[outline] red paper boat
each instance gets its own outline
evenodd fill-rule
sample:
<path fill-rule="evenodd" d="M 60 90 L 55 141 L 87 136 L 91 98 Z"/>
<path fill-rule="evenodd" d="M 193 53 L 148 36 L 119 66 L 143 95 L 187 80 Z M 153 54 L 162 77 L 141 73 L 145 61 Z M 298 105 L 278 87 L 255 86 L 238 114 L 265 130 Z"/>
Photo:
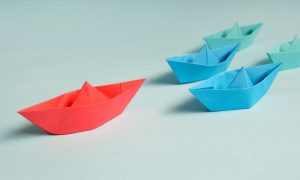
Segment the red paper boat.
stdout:
<path fill-rule="evenodd" d="M 101 86 L 93 87 L 87 82 L 85 82 L 81 89 L 69 92 L 56 97 L 33 106 L 24 109 L 17 112 L 45 131 L 51 134 L 67 134 L 91 130 L 100 126 L 122 113 L 146 79 L 137 80 L 113 84 Z"/>

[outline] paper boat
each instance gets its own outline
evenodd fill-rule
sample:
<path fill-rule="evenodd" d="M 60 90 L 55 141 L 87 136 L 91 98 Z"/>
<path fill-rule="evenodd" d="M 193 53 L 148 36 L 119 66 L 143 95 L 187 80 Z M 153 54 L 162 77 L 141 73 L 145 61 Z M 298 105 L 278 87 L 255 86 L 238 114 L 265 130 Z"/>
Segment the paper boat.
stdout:
<path fill-rule="evenodd" d="M 258 33 L 262 26 L 262 23 L 254 24 L 245 26 L 241 26 L 240 27 L 238 23 L 235 23 L 233 27 L 229 29 L 226 29 L 222 31 L 209 35 L 203 38 L 209 47 L 210 48 L 216 48 L 225 46 L 231 44 L 240 44 L 240 49 L 238 50 L 241 50 L 251 45 L 254 41 Z"/>
<path fill-rule="evenodd" d="M 267 54 L 271 62 L 282 62 L 282 66 L 281 70 L 285 70 L 293 68 L 300 67 L 300 39 L 296 36 L 293 41 L 287 42 L 276 47 L 269 52 Z"/>
<path fill-rule="evenodd" d="M 216 74 L 225 71 L 231 62 L 234 56 L 238 50 L 239 46 L 237 43 L 233 45 L 229 45 L 221 48 L 209 49 L 206 45 L 201 49 L 199 53 L 194 54 L 185 56 L 177 56 L 166 59 L 169 65 L 173 71 L 177 79 L 181 83 L 186 83 L 193 82 L 206 79 L 211 77 Z"/>
<path fill-rule="evenodd" d="M 77 90 L 66 93 L 51 99 L 19 111 L 18 113 L 26 118 L 38 127 L 51 134 L 68 134 L 91 130 L 100 126 L 114 118 L 123 112 L 126 107 L 144 82 L 145 78 L 137 80 L 101 86 L 92 87 L 89 83 L 85 83 L 80 90 Z"/>
<path fill-rule="evenodd" d="M 231 110 L 246 109 L 251 107 L 259 101 L 266 93 L 270 87 L 279 70 L 280 70 L 281 63 L 275 63 L 240 69 L 222 73 L 211 78 L 200 84 L 193 87 L 189 89 L 192 94 L 205 106 L 211 111 L 220 111 Z"/>

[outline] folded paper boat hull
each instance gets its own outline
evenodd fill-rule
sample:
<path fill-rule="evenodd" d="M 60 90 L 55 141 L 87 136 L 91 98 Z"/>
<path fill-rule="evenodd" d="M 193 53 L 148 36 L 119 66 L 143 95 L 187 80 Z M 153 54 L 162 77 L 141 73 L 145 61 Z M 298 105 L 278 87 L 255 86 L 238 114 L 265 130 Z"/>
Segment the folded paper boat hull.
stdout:
<path fill-rule="evenodd" d="M 202 65 L 196 64 L 177 61 L 175 59 L 178 57 L 172 57 L 167 59 L 167 62 L 175 75 L 177 80 L 181 83 L 188 83 L 207 79 L 217 74 L 226 70 L 230 64 L 239 47 L 236 43 L 235 45 L 227 45 L 226 47 L 220 48 L 212 49 L 212 52 L 218 57 L 227 56 L 226 60 L 217 65 L 210 66 L 206 65 Z"/>
<path fill-rule="evenodd" d="M 80 106 L 76 107 L 48 108 L 63 98 L 67 97 L 71 99 L 75 97 L 78 92 L 78 90 L 70 92 L 49 100 L 41 103 L 22 110 L 17 112 L 33 123 L 45 131 L 51 134 L 67 134 L 91 130 L 96 128 L 104 124 L 110 120 L 121 114 L 139 89 L 143 85 L 144 79 L 115 84 L 95 87 L 112 98 L 107 101 L 101 102 L 90 105 Z"/>
<path fill-rule="evenodd" d="M 259 101 L 266 93 L 269 89 L 278 72 L 280 69 L 280 63 L 270 64 L 258 66 L 256 67 L 246 68 L 247 72 L 253 73 L 255 77 L 255 68 L 260 67 L 258 68 L 265 69 L 265 72 L 260 73 L 267 73 L 266 77 L 260 82 L 253 86 L 249 88 L 241 89 L 217 89 L 203 88 L 211 85 L 214 83 L 214 79 L 225 74 L 223 73 L 212 78 L 203 83 L 190 88 L 190 92 L 205 106 L 211 111 L 223 111 L 230 110 L 247 109 L 251 107 Z M 255 78 L 259 81 L 259 73 Z M 227 73 L 231 73 L 234 71 L 226 72 Z"/>
<path fill-rule="evenodd" d="M 175 75 L 179 83 L 188 83 L 203 80 L 207 79 L 218 73 L 226 70 L 230 62 L 228 61 L 221 65 L 214 67 L 210 67 L 199 65 L 188 64 L 177 62 L 168 61 L 168 63 Z"/>
<path fill-rule="evenodd" d="M 294 68 L 300 67 L 300 52 L 292 52 L 274 53 L 271 52 L 266 54 L 268 55 L 270 61 L 274 63 L 277 63 L 282 62 L 282 66 L 281 70 L 286 70 Z"/>
<path fill-rule="evenodd" d="M 251 32 L 251 34 L 249 35 L 247 35 L 241 38 L 226 38 L 222 37 L 228 30 L 228 29 L 216 33 L 211 35 L 206 36 L 203 38 L 206 43 L 209 47 L 210 48 L 217 48 L 225 46 L 231 44 L 240 44 L 240 46 L 239 50 L 245 49 L 246 48 L 250 46 L 254 41 L 258 33 L 261 28 L 262 24 L 260 23 L 258 24 L 251 25 L 247 26 L 244 26 L 243 29 L 246 32 Z"/>

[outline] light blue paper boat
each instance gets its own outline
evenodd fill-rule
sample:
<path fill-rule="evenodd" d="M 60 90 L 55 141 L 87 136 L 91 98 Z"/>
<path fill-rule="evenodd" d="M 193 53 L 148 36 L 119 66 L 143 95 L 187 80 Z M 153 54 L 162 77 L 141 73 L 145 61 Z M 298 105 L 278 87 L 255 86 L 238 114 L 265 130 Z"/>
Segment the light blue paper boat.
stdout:
<path fill-rule="evenodd" d="M 238 70 L 229 71 L 215 76 L 209 79 L 204 82 L 189 89 L 192 94 L 205 106 L 211 111 L 220 111 L 231 110 L 246 109 L 251 107 L 259 101 L 265 94 L 268 90 L 277 74 L 280 69 L 281 63 L 273 63 L 247 68 L 242 68 Z"/>
<path fill-rule="evenodd" d="M 235 45 L 230 45 L 220 48 L 213 49 L 209 49 L 205 44 L 198 54 L 197 53 L 185 56 L 177 56 L 166 59 L 169 65 L 173 71 L 177 79 L 181 83 L 186 83 L 193 82 L 206 79 L 211 77 L 216 74 L 225 71 L 231 62 L 234 56 L 238 50 L 239 46 L 238 44 L 233 44 Z"/>
<path fill-rule="evenodd" d="M 269 52 L 267 54 L 271 62 L 283 62 L 281 70 L 285 70 L 293 68 L 300 67 L 300 39 L 296 36 L 295 36 L 294 40 L 287 42 L 276 47 Z"/>
<path fill-rule="evenodd" d="M 262 26 L 262 23 L 254 24 L 245 26 L 241 26 L 240 27 L 238 23 L 235 23 L 233 27 L 229 29 L 226 29 L 222 31 L 206 36 L 203 38 L 207 44 L 209 48 L 216 48 L 225 46 L 229 44 L 239 43 L 240 45 L 240 49 L 238 50 L 241 50 L 251 45 L 254 41 L 258 33 Z"/>

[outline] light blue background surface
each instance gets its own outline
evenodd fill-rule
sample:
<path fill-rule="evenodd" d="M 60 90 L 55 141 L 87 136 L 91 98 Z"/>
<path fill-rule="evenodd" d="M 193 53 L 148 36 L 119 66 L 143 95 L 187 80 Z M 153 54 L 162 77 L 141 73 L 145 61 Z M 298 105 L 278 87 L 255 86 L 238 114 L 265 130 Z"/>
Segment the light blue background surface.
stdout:
<path fill-rule="evenodd" d="M 50 1 L 21 1 L 0 0 L 0 77 L 1 81 L 0 138 L 0 179 L 7 180 L 24 179 L 70 179 L 74 180 L 115 179 L 150 179 L 253 180 L 283 180 L 294 180 L 300 178 L 300 120 L 299 115 L 300 69 L 281 72 L 268 93 L 259 103 L 250 110 L 233 111 L 214 113 L 202 112 L 203 108 L 187 90 L 194 84 L 177 85 L 164 58 L 173 55 L 179 55 L 195 51 L 203 44 L 203 36 L 231 26 L 237 21 L 243 25 L 262 21 L 264 25 L 253 46 L 237 54 L 229 69 L 234 69 L 239 67 L 266 63 L 266 52 L 278 44 L 294 37 L 300 30 L 299 20 L 300 14 L 298 1 L 195 1 L 133 1 L 68 1 L 64 0 Z M 85 80 L 97 85 L 140 78 L 145 77 L 149 80 L 123 114 L 105 125 L 93 131 L 63 136 L 46 135 L 22 117 L 17 114 L 17 110 L 42 101 L 64 92 L 79 88 Z"/>

